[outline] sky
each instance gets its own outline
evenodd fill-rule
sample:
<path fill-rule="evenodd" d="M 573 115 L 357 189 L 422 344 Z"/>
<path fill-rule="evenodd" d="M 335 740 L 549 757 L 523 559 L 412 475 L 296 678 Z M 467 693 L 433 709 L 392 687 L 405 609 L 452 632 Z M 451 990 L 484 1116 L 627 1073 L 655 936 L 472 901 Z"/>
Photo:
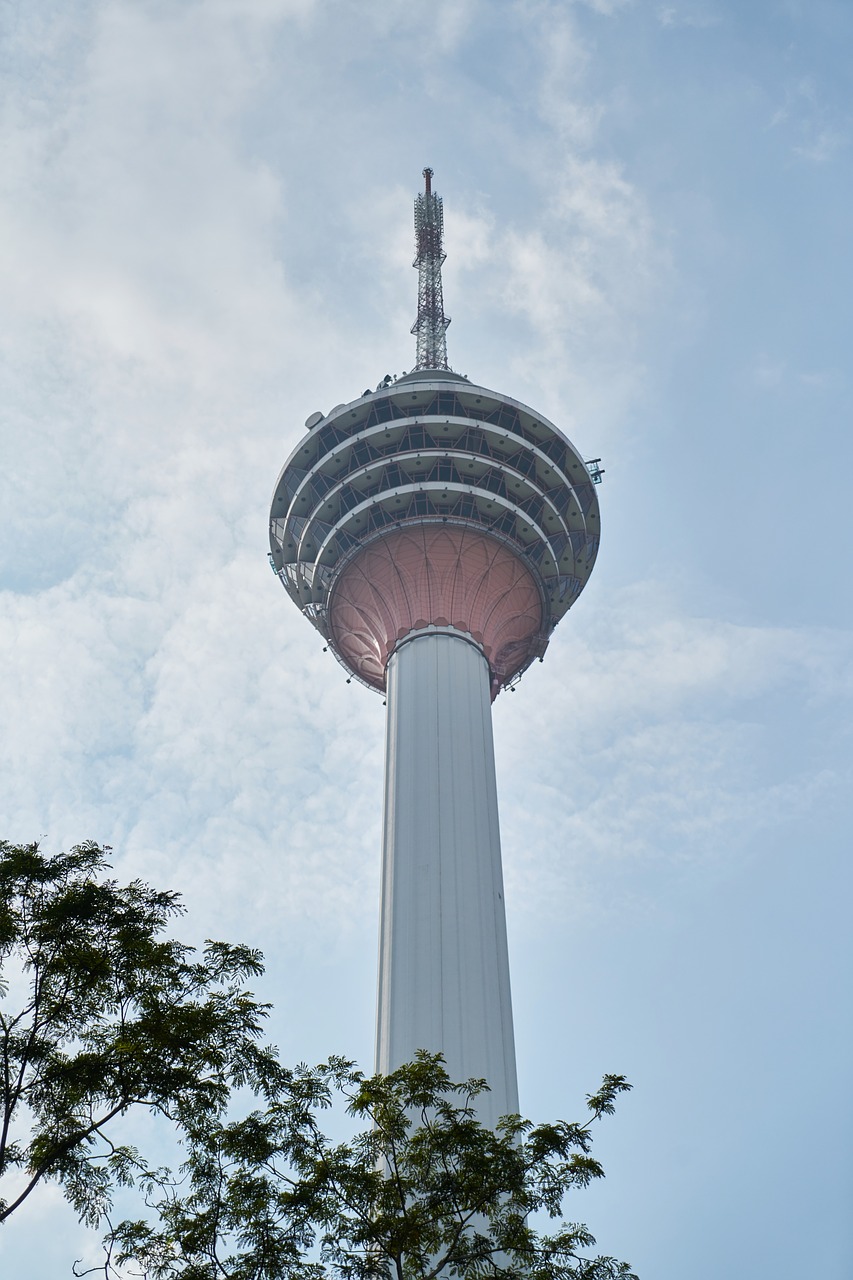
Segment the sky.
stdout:
<path fill-rule="evenodd" d="M 276 1003 L 269 1034 L 289 1063 L 340 1052 L 372 1066 L 383 748 L 383 700 L 346 677 L 270 573 L 266 525 L 274 481 L 310 413 L 343 403 L 414 362 L 413 198 L 428 164 L 445 207 L 450 364 L 473 380 L 536 407 L 604 466 L 601 551 L 591 580 L 538 665 L 494 709 L 521 1108 L 534 1119 L 578 1118 L 603 1072 L 624 1073 L 635 1086 L 595 1140 L 608 1177 L 565 1207 L 644 1280 L 848 1279 L 853 1274 L 851 838 L 853 649 L 850 392 L 853 6 L 846 0 L 78 0 L 0 1 L 0 360 L 2 440 L 0 475 L 0 835 L 56 851 L 89 837 L 112 846 L 116 874 L 184 894 L 183 937 L 248 941 L 267 955 L 257 994 Z M 0 1271 L 32 1280 L 55 1280 L 99 1249 L 49 1187 L 12 1218 L 0 1240 Z"/>

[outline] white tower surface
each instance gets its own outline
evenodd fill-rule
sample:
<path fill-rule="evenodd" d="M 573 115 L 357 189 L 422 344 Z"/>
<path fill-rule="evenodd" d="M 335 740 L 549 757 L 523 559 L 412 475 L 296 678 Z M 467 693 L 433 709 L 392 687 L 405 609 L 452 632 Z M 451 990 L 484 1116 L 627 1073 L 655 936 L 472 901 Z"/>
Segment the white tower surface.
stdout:
<path fill-rule="evenodd" d="M 452 630 L 425 629 L 404 640 L 392 653 L 387 666 L 388 710 L 376 1066 L 382 1074 L 413 1058 L 417 1048 L 441 1049 L 454 1080 L 485 1076 L 492 1091 L 480 1100 L 480 1117 L 494 1127 L 501 1115 L 518 1111 L 518 1105 L 488 669 L 480 647 Z"/>
<path fill-rule="evenodd" d="M 484 1077 L 492 1090 L 477 1108 L 484 1123 L 518 1111 L 518 1101 L 491 714 L 491 701 L 544 654 L 551 632 L 582 591 L 599 549 L 598 463 L 588 463 L 555 426 L 521 403 L 477 385 L 448 369 L 441 281 L 443 211 L 425 170 L 426 191 L 416 199 L 416 265 L 419 269 L 418 369 L 324 415 L 315 414 L 279 477 L 271 508 L 271 563 L 292 598 L 353 678 L 387 695 L 387 728 L 376 1069 L 386 1074 L 423 1049 L 444 1054 L 451 1078 Z"/>

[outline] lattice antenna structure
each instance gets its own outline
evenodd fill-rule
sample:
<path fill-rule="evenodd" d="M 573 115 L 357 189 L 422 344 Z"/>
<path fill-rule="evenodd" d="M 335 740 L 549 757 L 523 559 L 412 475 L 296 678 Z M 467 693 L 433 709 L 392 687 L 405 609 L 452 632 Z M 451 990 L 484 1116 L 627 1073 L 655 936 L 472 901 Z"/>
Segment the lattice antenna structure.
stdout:
<path fill-rule="evenodd" d="M 441 270 L 446 256 L 443 250 L 443 209 L 441 197 L 432 192 L 431 185 L 433 170 L 424 168 L 425 191 L 416 197 L 414 208 L 415 240 L 416 255 L 413 264 L 419 271 L 418 316 L 410 332 L 416 336 L 417 348 L 416 370 L 448 370 L 446 331 L 451 319 L 444 314 L 442 279 Z"/>

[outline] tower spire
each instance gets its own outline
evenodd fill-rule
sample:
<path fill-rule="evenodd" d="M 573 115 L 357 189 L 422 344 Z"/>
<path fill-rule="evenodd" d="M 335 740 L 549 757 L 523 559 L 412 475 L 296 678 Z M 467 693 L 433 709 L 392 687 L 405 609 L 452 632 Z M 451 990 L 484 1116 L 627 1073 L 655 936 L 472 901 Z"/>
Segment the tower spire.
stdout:
<path fill-rule="evenodd" d="M 424 168 L 425 191 L 415 198 L 414 214 L 416 256 L 413 265 L 419 270 L 418 316 L 410 332 L 416 336 L 417 346 L 416 370 L 435 369 L 448 370 L 446 331 L 451 319 L 444 314 L 441 268 L 446 256 L 443 250 L 443 209 L 441 197 L 433 193 L 431 185 L 433 170 Z"/>

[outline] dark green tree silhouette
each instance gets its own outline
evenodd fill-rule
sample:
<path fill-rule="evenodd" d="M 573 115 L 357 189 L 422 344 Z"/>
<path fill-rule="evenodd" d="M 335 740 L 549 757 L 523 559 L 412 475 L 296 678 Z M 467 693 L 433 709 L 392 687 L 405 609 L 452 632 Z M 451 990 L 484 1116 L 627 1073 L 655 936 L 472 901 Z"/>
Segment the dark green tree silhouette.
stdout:
<path fill-rule="evenodd" d="M 209 941 L 201 954 L 166 935 L 182 908 L 176 894 L 106 878 L 110 850 L 89 842 L 52 858 L 33 845 L 0 844 L 0 1224 L 45 1180 L 57 1181 L 84 1223 L 108 1226 L 102 1274 L 158 1280 L 441 1280 L 636 1280 L 627 1264 L 589 1253 L 596 1243 L 585 1226 L 562 1223 L 546 1234 L 539 1221 L 561 1217 L 565 1196 L 604 1174 L 591 1152 L 591 1124 L 613 1110 L 617 1095 L 629 1087 L 621 1076 L 609 1076 L 587 1101 L 591 1118 L 584 1124 L 533 1125 L 517 1116 L 504 1117 L 495 1132 L 478 1124 L 477 1103 L 485 1081 L 451 1082 L 441 1056 L 425 1054 L 386 1077 L 366 1077 L 345 1059 L 289 1071 L 259 1039 L 267 1009 L 243 984 L 263 972 L 260 952 Z M 117 1143 L 118 1120 L 134 1107 L 161 1114 L 184 1146 L 186 1160 L 177 1174 L 150 1167 L 143 1153 Z M 116 1187 L 139 1184 L 148 1206 L 145 1217 L 112 1225 L 110 1214 Z M 334 1143 L 323 1132 L 330 1107 L 344 1102 L 357 1131 L 349 1141 Z M 240 1093 L 256 1097 L 259 1109 L 236 1121 L 229 1110 Z"/>
<path fill-rule="evenodd" d="M 58 1182 L 83 1221 L 97 1226 L 108 1209 L 115 1186 L 130 1183 L 143 1161 L 133 1149 L 114 1145 L 115 1120 L 135 1106 L 163 1114 L 181 1129 L 220 1114 L 234 1085 L 275 1082 L 279 1068 L 272 1053 L 257 1044 L 266 1010 L 243 986 L 245 979 L 263 972 L 259 951 L 210 941 L 200 957 L 190 947 L 163 935 L 168 925 L 183 910 L 175 893 L 155 891 L 139 881 L 123 886 L 105 876 L 110 850 L 88 842 L 51 858 L 35 845 L 0 844 L 0 1223 L 11 1215 L 46 1178 Z"/>
<path fill-rule="evenodd" d="M 565 1194 L 603 1176 L 601 1165 L 590 1155 L 592 1122 L 613 1111 L 616 1095 L 629 1087 L 621 1076 L 606 1076 L 599 1091 L 588 1098 L 589 1122 L 533 1125 L 517 1116 L 504 1117 L 496 1132 L 477 1123 L 476 1100 L 486 1087 L 482 1080 L 453 1084 L 439 1055 L 422 1054 L 387 1077 L 366 1078 L 348 1062 L 336 1060 L 312 1070 L 300 1067 L 266 1109 L 229 1123 L 202 1123 L 187 1134 L 187 1159 L 179 1181 L 162 1171 L 149 1176 L 147 1191 L 158 1221 L 125 1222 L 112 1231 L 106 1243 L 112 1264 L 154 1280 L 437 1280 L 440 1276 L 468 1280 L 636 1280 L 628 1265 L 608 1257 L 587 1255 L 596 1241 L 583 1225 L 562 1223 L 551 1235 L 538 1232 L 531 1219 L 539 1213 L 559 1219 Z M 365 1127 L 349 1142 L 334 1144 L 322 1133 L 319 1115 L 342 1096 L 355 1120 Z"/>

